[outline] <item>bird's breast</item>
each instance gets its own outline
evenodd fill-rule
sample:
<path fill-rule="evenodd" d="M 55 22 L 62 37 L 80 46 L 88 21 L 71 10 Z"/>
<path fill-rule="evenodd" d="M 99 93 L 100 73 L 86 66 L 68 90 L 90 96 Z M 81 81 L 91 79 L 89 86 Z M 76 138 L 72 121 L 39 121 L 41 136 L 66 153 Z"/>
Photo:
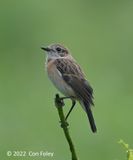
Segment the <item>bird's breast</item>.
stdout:
<path fill-rule="evenodd" d="M 75 97 L 74 91 L 72 89 L 64 80 L 62 77 L 61 73 L 60 72 L 56 67 L 56 65 L 55 65 L 53 60 L 52 59 L 49 63 L 48 61 L 47 68 L 46 66 L 47 70 L 48 76 L 51 81 L 52 81 L 56 88 L 66 96 L 73 96 Z"/>

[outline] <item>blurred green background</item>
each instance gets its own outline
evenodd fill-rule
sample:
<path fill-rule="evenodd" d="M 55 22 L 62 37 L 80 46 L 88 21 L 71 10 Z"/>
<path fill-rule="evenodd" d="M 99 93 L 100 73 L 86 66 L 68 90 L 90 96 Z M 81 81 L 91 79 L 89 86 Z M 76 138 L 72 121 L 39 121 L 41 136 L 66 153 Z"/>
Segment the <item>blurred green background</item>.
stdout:
<path fill-rule="evenodd" d="M 94 89 L 95 102 L 94 115 L 98 130 L 97 134 L 93 134 L 90 130 L 86 115 L 78 103 L 73 112 L 69 118 L 70 130 L 76 149 L 79 159 L 89 159 L 94 160 L 101 159 L 112 160 L 125 158 L 125 152 L 116 142 L 121 138 L 132 145 L 133 141 L 133 51 L 133 1 L 129 0 L 122 1 L 114 0 L 110 1 L 86 0 L 54 0 L 27 0 L 19 1 L 21 0 L 1 1 L 0 6 L 0 97 L 0 157 L 4 160 L 17 160 L 45 159 L 64 160 L 70 159 L 70 154 L 68 146 L 62 130 L 59 125 L 59 120 L 57 112 L 53 102 L 54 95 L 58 92 L 47 78 L 47 74 L 44 71 L 45 53 L 39 48 L 43 45 L 48 45 L 52 43 L 59 43 L 63 44 L 69 48 L 75 58 L 83 68 L 87 76 Z M 45 151 L 54 152 L 54 157 L 9 157 L 5 154 L 8 150 L 15 151 L 39 151 L 43 150 Z M 68 100 L 65 112 L 69 109 L 70 102 Z"/>

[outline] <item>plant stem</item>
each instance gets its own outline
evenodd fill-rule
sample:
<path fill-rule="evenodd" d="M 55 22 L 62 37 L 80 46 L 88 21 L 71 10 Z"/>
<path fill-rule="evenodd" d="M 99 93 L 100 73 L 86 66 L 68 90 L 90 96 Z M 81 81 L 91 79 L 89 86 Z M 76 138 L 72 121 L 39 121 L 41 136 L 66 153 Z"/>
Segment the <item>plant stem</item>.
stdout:
<path fill-rule="evenodd" d="M 60 118 L 61 126 L 62 127 L 66 138 L 69 145 L 70 150 L 71 152 L 72 160 L 78 160 L 75 150 L 72 140 L 69 133 L 68 126 L 69 124 L 66 122 L 63 110 L 64 103 L 62 99 L 60 98 L 58 94 L 56 94 L 55 101 L 55 106 L 57 107 L 58 113 Z"/>

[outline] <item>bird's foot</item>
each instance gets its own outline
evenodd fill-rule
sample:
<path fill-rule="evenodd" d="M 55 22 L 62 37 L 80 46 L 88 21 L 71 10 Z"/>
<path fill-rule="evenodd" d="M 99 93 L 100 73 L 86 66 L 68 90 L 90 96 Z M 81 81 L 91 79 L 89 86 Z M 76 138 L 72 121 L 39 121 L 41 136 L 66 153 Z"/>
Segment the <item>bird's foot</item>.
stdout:
<path fill-rule="evenodd" d="M 56 107 L 63 107 L 65 104 L 63 100 L 59 95 L 60 94 L 56 94 L 55 99 L 55 100 Z"/>

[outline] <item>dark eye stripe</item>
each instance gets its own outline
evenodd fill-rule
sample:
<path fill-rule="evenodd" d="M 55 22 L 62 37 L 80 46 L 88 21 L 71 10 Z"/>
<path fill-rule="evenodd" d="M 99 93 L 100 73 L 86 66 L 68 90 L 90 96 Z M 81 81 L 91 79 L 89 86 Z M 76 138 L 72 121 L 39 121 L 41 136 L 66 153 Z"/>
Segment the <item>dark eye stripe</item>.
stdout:
<path fill-rule="evenodd" d="M 61 50 L 61 48 L 57 47 L 56 49 L 59 53 Z"/>

